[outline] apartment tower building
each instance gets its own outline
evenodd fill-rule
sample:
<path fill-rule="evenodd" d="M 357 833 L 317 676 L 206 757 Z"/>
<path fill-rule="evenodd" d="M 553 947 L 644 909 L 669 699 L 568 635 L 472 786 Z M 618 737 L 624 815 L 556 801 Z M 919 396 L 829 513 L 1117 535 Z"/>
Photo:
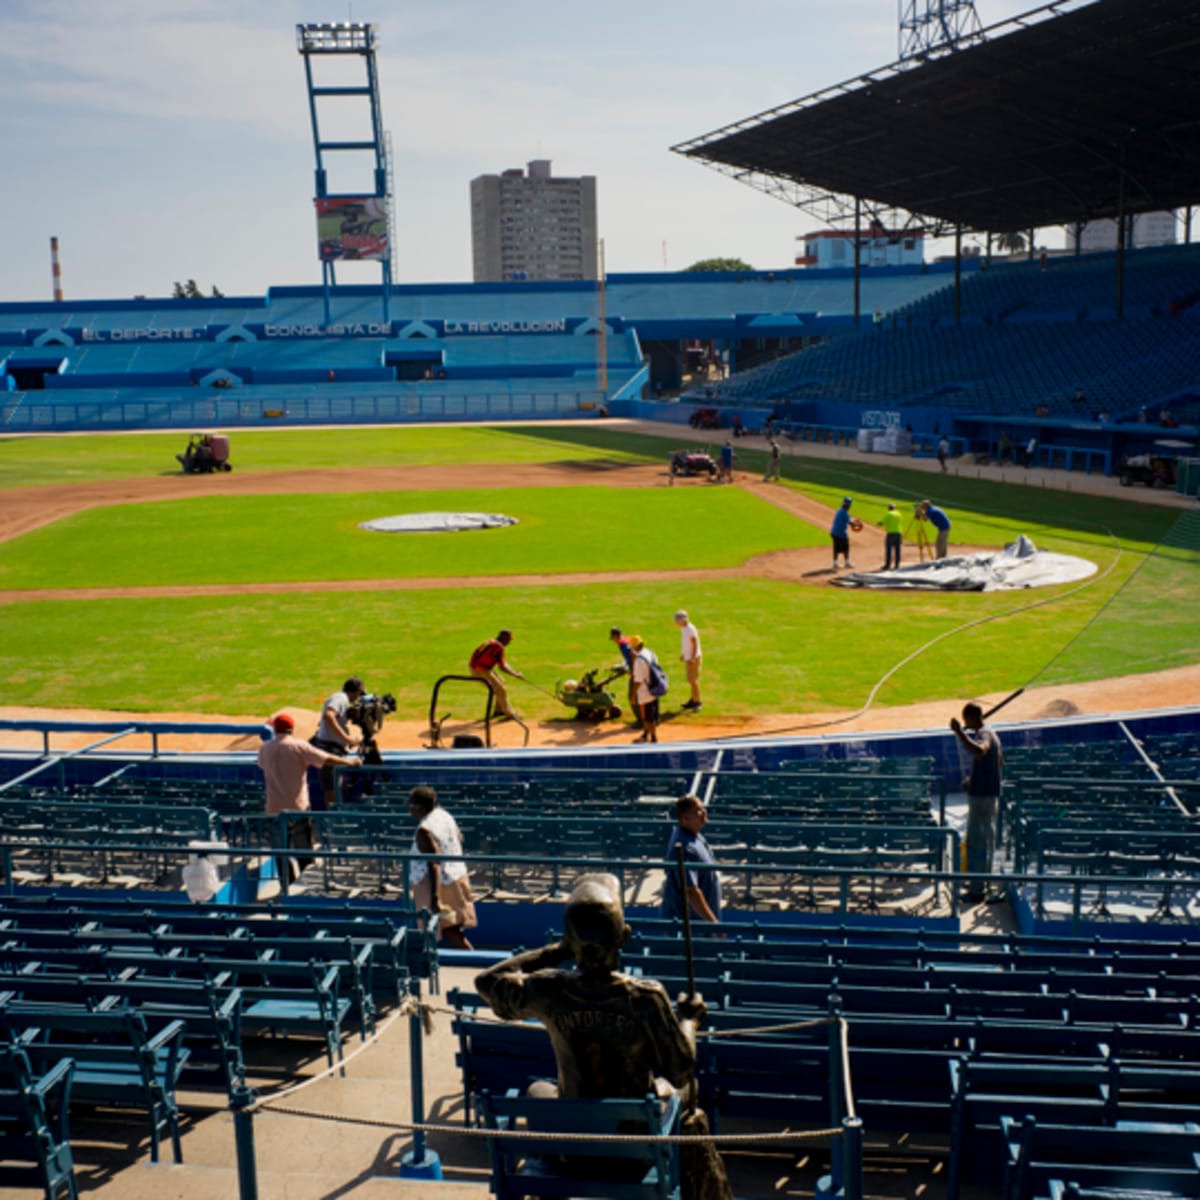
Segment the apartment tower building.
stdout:
<path fill-rule="evenodd" d="M 529 161 L 527 170 L 515 168 L 496 175 L 484 175 L 471 180 L 473 274 L 475 282 L 522 280 L 595 280 L 597 271 L 596 177 L 569 178 L 552 176 L 550 160 Z"/>

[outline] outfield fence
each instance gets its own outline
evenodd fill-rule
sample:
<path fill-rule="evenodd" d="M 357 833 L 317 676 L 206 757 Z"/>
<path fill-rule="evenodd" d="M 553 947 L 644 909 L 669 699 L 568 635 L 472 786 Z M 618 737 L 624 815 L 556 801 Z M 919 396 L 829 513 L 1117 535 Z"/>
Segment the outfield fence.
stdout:
<path fill-rule="evenodd" d="M 93 431 L 216 426 L 230 428 L 261 426 L 541 419 L 598 416 L 605 402 L 605 394 L 599 390 L 461 392 L 421 394 L 392 391 L 278 395 L 246 395 L 243 389 L 217 397 L 161 396 L 143 399 L 126 399 L 115 392 L 104 398 L 92 396 L 84 400 L 33 398 L 25 392 L 4 406 L 1 426 L 10 431 Z"/>

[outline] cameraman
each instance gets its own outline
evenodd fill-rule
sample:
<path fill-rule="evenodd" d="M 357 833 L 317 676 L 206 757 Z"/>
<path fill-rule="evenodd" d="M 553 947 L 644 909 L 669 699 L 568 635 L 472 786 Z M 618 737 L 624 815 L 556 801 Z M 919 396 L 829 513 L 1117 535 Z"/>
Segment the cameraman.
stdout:
<path fill-rule="evenodd" d="M 358 677 L 350 677 L 344 683 L 341 690 L 331 695 L 324 704 L 318 729 L 310 740 L 312 745 L 330 755 L 343 756 L 359 743 L 359 739 L 350 727 L 348 715 L 352 706 L 365 692 L 363 681 Z M 333 773 L 333 765 L 327 763 L 321 767 L 320 778 L 322 797 L 321 809 L 333 808 L 335 799 Z"/>

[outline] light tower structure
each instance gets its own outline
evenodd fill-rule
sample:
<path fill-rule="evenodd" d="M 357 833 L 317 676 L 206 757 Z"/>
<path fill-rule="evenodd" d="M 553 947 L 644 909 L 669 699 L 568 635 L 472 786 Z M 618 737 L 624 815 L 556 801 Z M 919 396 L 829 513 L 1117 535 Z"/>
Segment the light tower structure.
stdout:
<path fill-rule="evenodd" d="M 387 140 L 382 124 L 376 63 L 377 25 L 346 22 L 333 24 L 297 24 L 297 47 L 304 61 L 315 156 L 315 198 L 324 295 L 326 325 L 331 322 L 331 288 L 336 285 L 336 262 L 352 260 L 379 260 L 382 273 L 382 321 L 390 321 L 391 265 L 391 203 Z M 323 135 L 321 116 L 330 110 L 319 102 L 337 97 L 339 118 L 345 120 L 346 98 L 366 101 L 366 114 L 355 104 L 355 124 L 364 115 L 369 136 L 329 138 Z M 332 56 L 359 58 L 366 78 L 359 84 L 321 85 L 314 76 L 314 62 Z M 337 180 L 343 179 L 342 167 L 358 168 L 369 185 L 353 191 L 331 190 L 326 155 L 338 155 Z M 370 163 L 363 172 L 364 160 L 369 154 Z"/>
<path fill-rule="evenodd" d="M 928 58 L 963 48 L 982 35 L 982 27 L 973 0 L 900 0 L 899 53 L 901 60 Z"/>

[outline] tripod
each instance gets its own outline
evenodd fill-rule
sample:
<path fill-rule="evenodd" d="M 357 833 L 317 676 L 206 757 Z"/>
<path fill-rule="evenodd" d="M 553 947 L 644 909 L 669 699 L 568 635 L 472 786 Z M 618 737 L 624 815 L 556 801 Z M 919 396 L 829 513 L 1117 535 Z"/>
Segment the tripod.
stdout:
<path fill-rule="evenodd" d="M 916 526 L 916 536 L 915 540 L 919 551 L 919 560 L 924 563 L 927 553 L 930 561 L 934 560 L 934 552 L 930 542 L 925 520 L 919 516 L 914 514 L 914 516 L 905 530 L 904 537 L 907 542 L 914 525 Z"/>

